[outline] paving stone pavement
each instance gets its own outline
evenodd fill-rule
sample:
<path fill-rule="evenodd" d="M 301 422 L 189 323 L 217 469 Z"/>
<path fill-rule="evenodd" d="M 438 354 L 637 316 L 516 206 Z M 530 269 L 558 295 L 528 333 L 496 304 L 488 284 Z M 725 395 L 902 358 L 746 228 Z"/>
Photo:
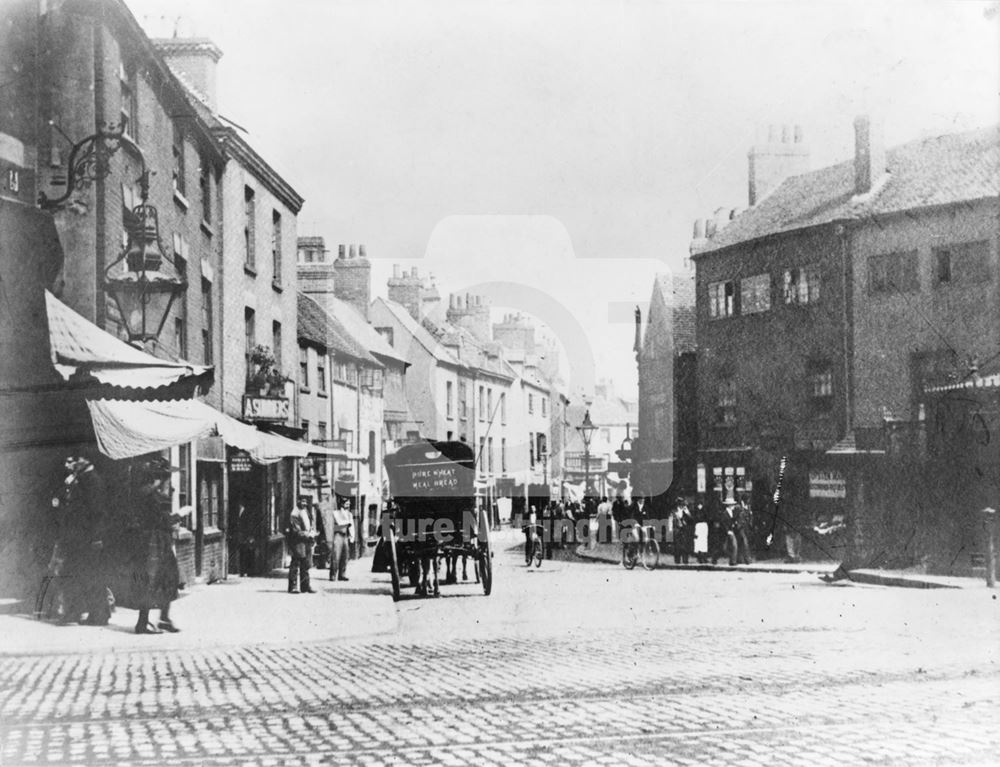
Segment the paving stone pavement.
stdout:
<path fill-rule="evenodd" d="M 991 618 L 959 625 L 970 605 L 990 605 L 973 594 L 931 596 L 912 593 L 896 604 L 874 589 L 805 591 L 805 581 L 787 582 L 783 591 L 765 576 L 700 580 L 690 572 L 669 581 L 592 565 L 548 564 L 540 571 L 517 569 L 502 561 L 496 603 L 481 597 L 401 603 L 398 632 L 300 642 L 186 647 L 104 647 L 91 652 L 20 653 L 0 657 L 0 762 L 4 765 L 74 764 L 277 765 L 343 764 L 358 765 L 650 765 L 986 765 L 1000 762 L 1000 668 L 994 643 L 969 640 L 969 631 L 993 630 Z M 592 594 L 617 577 L 626 587 L 602 607 L 616 619 L 539 629 L 546 602 L 512 608 L 525 595 L 537 600 L 554 588 Z M 747 605 L 770 607 L 781 598 L 785 622 L 763 621 Z M 638 613 L 667 583 L 673 602 Z M 495 623 L 461 631 L 458 624 L 487 622 L 488 608 L 501 612 Z M 598 607 L 575 599 L 583 617 Z M 815 615 L 798 615 L 802 606 L 814 607 Z M 898 616 L 892 621 L 885 606 L 894 605 Z M 527 610 L 524 624 L 511 622 Z"/>

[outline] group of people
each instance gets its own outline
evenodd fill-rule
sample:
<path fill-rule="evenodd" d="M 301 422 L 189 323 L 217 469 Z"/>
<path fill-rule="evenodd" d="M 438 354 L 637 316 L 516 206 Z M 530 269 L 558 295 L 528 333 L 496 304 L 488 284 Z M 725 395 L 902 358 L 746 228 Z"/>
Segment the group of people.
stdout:
<path fill-rule="evenodd" d="M 676 564 L 688 564 L 692 556 L 702 565 L 710 560 L 714 565 L 722 558 L 727 557 L 730 565 L 749 564 L 753 561 L 752 548 L 753 514 L 745 494 L 739 493 L 732 503 L 724 503 L 715 499 L 709 506 L 699 501 L 691 511 L 685 498 L 677 498 L 670 517 L 673 540 L 673 556 Z"/>
<path fill-rule="evenodd" d="M 317 542 L 326 541 L 329 547 L 329 580 L 348 581 L 346 573 L 350 545 L 354 540 L 354 518 L 348 503 L 345 499 L 338 504 L 331 502 L 312 504 L 304 497 L 300 497 L 290 515 L 286 536 L 291 554 L 291 562 L 288 573 L 288 592 L 293 594 L 304 593 L 315 593 L 310 581 L 310 572 Z"/>
<path fill-rule="evenodd" d="M 155 634 L 180 631 L 170 618 L 170 606 L 178 592 L 180 579 L 172 532 L 183 516 L 172 511 L 171 465 L 158 455 L 132 466 L 128 480 L 111 498 L 103 478 L 90 458 L 77 455 L 65 459 L 66 475 L 60 492 L 53 498 L 55 540 L 42 592 L 40 613 L 63 624 L 78 622 L 93 625 L 107 625 L 114 605 L 138 610 L 136 634 Z M 159 610 L 159 619 L 155 624 L 150 617 L 152 610 Z"/>

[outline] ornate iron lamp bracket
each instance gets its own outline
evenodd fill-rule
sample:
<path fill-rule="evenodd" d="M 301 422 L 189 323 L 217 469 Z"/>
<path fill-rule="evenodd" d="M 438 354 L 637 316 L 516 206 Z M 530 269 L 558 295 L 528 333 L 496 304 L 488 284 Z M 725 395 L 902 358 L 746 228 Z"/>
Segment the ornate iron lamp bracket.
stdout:
<path fill-rule="evenodd" d="M 145 177 L 146 171 L 145 159 L 141 150 L 125 133 L 127 121 L 123 118 L 122 122 L 117 127 L 113 124 L 73 144 L 69 154 L 67 165 L 66 192 L 57 198 L 51 199 L 43 192 L 39 193 L 38 204 L 43 210 L 54 211 L 63 207 L 74 193 L 85 189 L 92 183 L 110 174 L 110 158 L 125 144 L 139 155 Z"/>

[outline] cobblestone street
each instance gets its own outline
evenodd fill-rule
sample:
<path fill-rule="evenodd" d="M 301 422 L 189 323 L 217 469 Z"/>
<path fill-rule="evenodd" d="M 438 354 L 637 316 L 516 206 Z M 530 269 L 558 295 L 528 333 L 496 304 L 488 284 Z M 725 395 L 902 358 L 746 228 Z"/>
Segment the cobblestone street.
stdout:
<path fill-rule="evenodd" d="M 566 764 L 995 764 L 1000 750 L 1000 670 L 997 666 L 1000 631 L 997 602 L 987 589 L 929 591 L 862 586 L 827 587 L 812 576 L 714 572 L 625 572 L 620 566 L 547 560 L 540 569 L 525 569 L 509 535 L 497 553 L 495 591 L 486 598 L 474 583 L 444 587 L 442 599 L 391 602 L 386 576 L 365 574 L 355 562 L 349 592 L 317 578 L 321 593 L 311 597 L 282 596 L 287 637 L 212 638 L 211 626 L 194 622 L 200 606 L 215 602 L 217 620 L 236 621 L 219 600 L 251 584 L 201 587 L 178 603 L 175 615 L 185 628 L 172 645 L 156 646 L 159 639 L 85 627 L 52 630 L 77 633 L 78 651 L 7 651 L 0 659 L 3 763 L 258 764 Z M 276 589 L 280 582 L 255 580 L 252 586 Z M 363 624 L 335 627 L 339 618 Z"/>

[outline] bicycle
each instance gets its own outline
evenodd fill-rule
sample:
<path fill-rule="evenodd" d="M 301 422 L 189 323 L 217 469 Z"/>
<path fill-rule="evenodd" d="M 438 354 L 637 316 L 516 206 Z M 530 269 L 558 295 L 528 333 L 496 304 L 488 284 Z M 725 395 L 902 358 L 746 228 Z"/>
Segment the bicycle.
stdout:
<path fill-rule="evenodd" d="M 627 570 L 632 570 L 641 559 L 644 570 L 653 570 L 658 566 L 660 553 L 659 546 L 653 535 L 652 527 L 644 527 L 634 526 L 623 531 L 622 563 Z"/>
<path fill-rule="evenodd" d="M 533 562 L 536 568 L 541 566 L 544 556 L 543 542 L 539 533 L 540 527 L 538 524 L 525 527 L 525 532 L 528 533 L 530 529 L 530 536 L 526 542 L 525 551 L 526 566 L 530 567 Z"/>

